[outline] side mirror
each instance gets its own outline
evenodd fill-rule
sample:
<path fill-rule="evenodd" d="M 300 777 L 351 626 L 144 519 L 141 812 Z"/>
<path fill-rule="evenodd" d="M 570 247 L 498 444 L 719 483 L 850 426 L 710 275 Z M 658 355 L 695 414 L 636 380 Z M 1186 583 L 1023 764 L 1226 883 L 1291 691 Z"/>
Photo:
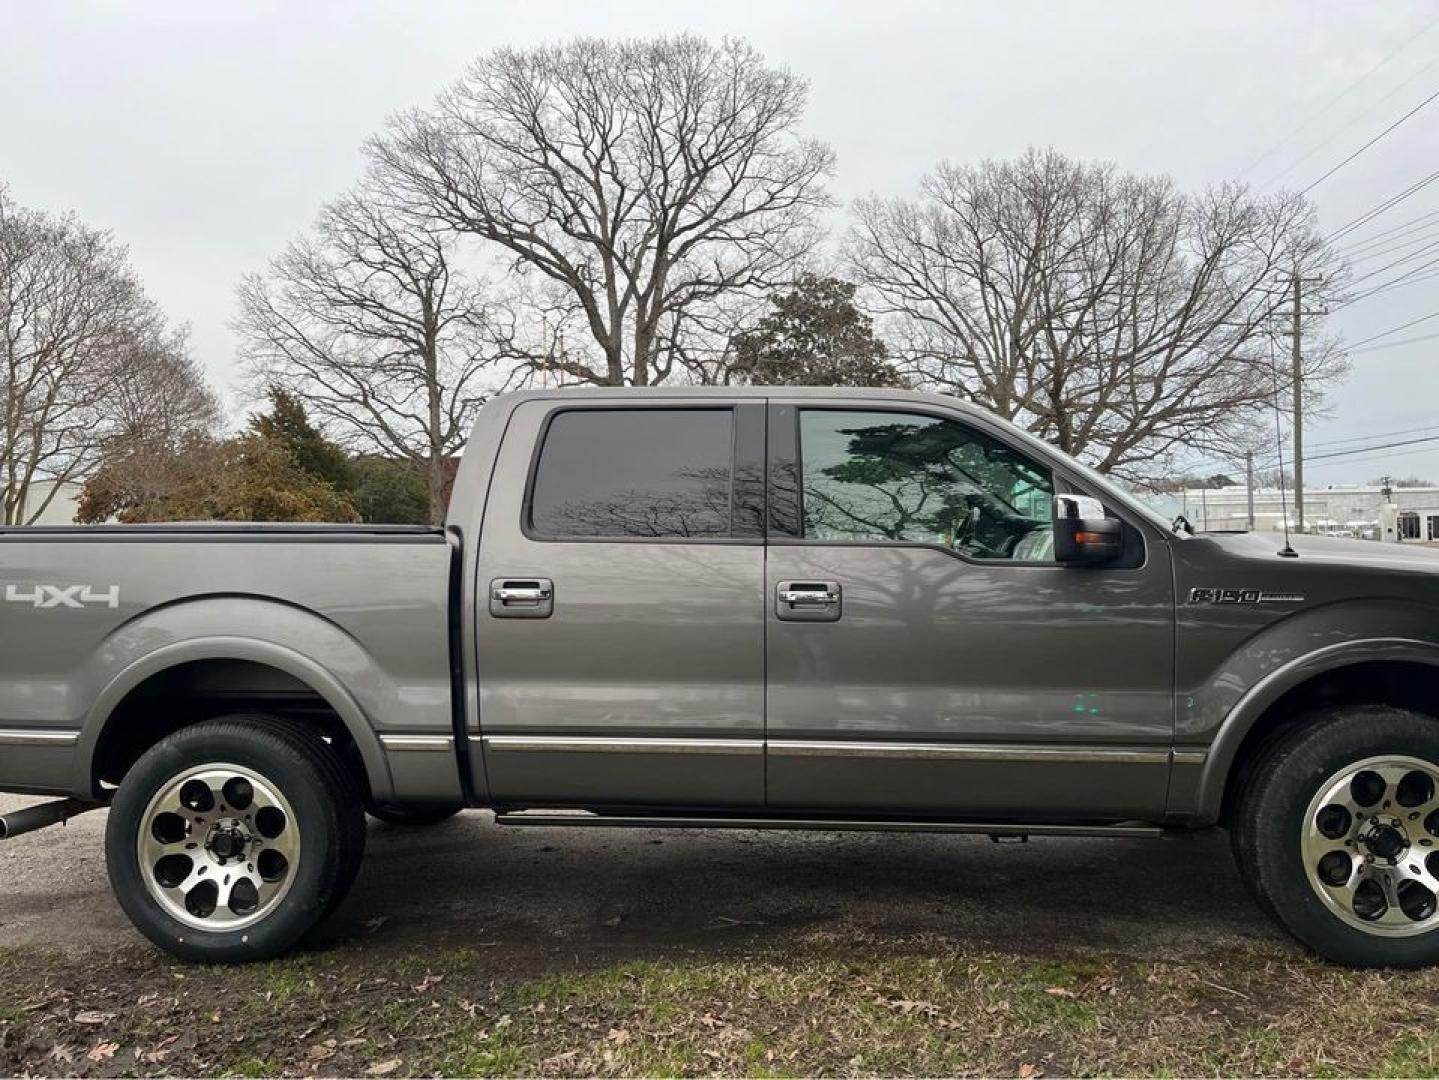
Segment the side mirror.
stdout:
<path fill-rule="evenodd" d="M 1057 562 L 1067 565 L 1097 565 L 1117 559 L 1122 551 L 1122 521 L 1106 517 L 1101 501 L 1091 497 L 1071 494 L 1057 494 L 1053 502 L 1054 556 Z"/>

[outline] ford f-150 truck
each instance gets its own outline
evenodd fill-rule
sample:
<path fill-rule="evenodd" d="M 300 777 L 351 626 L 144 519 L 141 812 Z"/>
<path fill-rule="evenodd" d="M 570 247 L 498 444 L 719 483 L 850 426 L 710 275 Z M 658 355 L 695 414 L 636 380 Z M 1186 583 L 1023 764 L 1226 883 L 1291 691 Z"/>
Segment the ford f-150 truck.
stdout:
<path fill-rule="evenodd" d="M 0 833 L 15 835 L 107 803 L 107 865 L 118 902 L 149 939 L 186 959 L 241 962 L 285 951 L 341 901 L 362 860 L 366 813 L 419 826 L 466 807 L 490 808 L 503 825 L 881 829 L 1140 838 L 1219 824 L 1229 829 L 1242 876 L 1283 926 L 1322 955 L 1350 964 L 1415 966 L 1439 957 L 1439 554 L 1416 546 L 1270 534 L 1197 534 L 1154 515 L 1103 478 L 1002 421 L 947 397 L 880 390 L 676 388 L 542 391 L 500 397 L 484 408 L 461 463 L 445 528 L 228 524 L 9 529 L 0 534 L 0 790 L 65 796 L 0 818 Z"/>

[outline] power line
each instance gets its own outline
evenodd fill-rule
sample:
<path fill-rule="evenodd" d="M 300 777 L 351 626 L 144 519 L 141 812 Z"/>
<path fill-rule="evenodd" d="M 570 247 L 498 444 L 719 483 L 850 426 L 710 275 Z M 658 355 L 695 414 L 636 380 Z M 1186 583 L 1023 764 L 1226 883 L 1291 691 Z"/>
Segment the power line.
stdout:
<path fill-rule="evenodd" d="M 1405 201 L 1421 190 L 1439 179 L 1439 169 L 1425 178 L 1412 184 L 1359 216 L 1329 235 L 1328 239 L 1332 242 Z"/>
<path fill-rule="evenodd" d="M 1434 334 L 1428 334 L 1358 349 L 1348 349 L 1344 351 L 1350 355 L 1373 352 L 1431 340 L 1439 339 L 1439 333 Z"/>
<path fill-rule="evenodd" d="M 1421 247 L 1386 264 L 1369 271 L 1349 283 L 1353 285 L 1378 276 L 1390 270 L 1421 257 L 1439 246 L 1439 237 L 1426 242 Z"/>
<path fill-rule="evenodd" d="M 1439 90 L 1435 92 L 1391 124 L 1343 160 L 1299 192 L 1302 195 L 1306 194 L 1350 163 L 1410 118 L 1439 97 Z"/>
<path fill-rule="evenodd" d="M 1352 465 L 1363 464 L 1375 461 L 1409 456 L 1417 452 L 1403 448 L 1378 452 L 1368 455 L 1358 456 L 1340 461 L 1315 463 L 1315 468 L 1322 469 L 1346 465 Z"/>
<path fill-rule="evenodd" d="M 1348 245 L 1342 245 L 1338 250 L 1340 254 L 1352 255 L 1356 252 L 1388 238 L 1392 235 L 1428 219 L 1439 217 L 1439 209 L 1436 209 L 1386 229 L 1364 240 L 1357 241 Z M 1435 222 L 1433 227 L 1439 227 L 1439 222 Z"/>
<path fill-rule="evenodd" d="M 1435 258 L 1409 270 L 1395 278 L 1375 286 L 1333 307 L 1330 311 L 1336 311 L 1351 304 L 1405 285 L 1431 279 L 1435 274 L 1422 273 L 1439 265 L 1439 258 Z"/>
<path fill-rule="evenodd" d="M 1312 442 L 1310 446 L 1329 446 L 1380 438 L 1434 431 L 1439 428 L 1439 424 L 1412 428 L 1378 432 L 1362 435 Z"/>
<path fill-rule="evenodd" d="M 1318 119 L 1390 62 L 1412 44 L 1439 24 L 1439 17 L 1426 24 L 1418 33 L 1409 36 L 1376 64 L 1330 99 L 1298 125 L 1290 129 L 1289 133 L 1252 161 L 1239 174 L 1242 179 L 1281 148 L 1293 140 L 1296 136 L 1313 122 Z"/>
<path fill-rule="evenodd" d="M 1364 345 L 1419 324 L 1439 317 L 1439 311 L 1437 311 L 1363 339 L 1355 343 L 1350 347 L 1350 351 Z"/>
<path fill-rule="evenodd" d="M 1323 453 L 1318 455 L 1312 455 L 1305 458 L 1306 462 L 1319 461 L 1368 453 L 1374 451 L 1389 449 L 1439 441 L 1439 435 L 1432 435 L 1383 444 L 1379 444 Z"/>
<path fill-rule="evenodd" d="M 1356 265 L 1386 256 L 1413 247 L 1439 235 L 1439 220 L 1418 229 L 1413 230 L 1402 240 L 1391 239 L 1388 243 L 1376 246 L 1372 249 L 1361 254 L 1348 253 L 1349 261 Z"/>
<path fill-rule="evenodd" d="M 1401 440 L 1393 442 L 1353 448 L 1316 455 L 1306 455 L 1303 460 L 1304 466 L 1317 465 L 1323 467 L 1324 463 L 1342 459 L 1353 459 L 1350 463 L 1367 460 L 1371 454 L 1375 457 L 1399 456 L 1410 451 L 1405 448 L 1439 442 L 1439 434 L 1427 437 Z M 1292 458 L 1266 458 L 1261 462 L 1267 467 L 1282 467 L 1290 470 L 1294 462 Z"/>

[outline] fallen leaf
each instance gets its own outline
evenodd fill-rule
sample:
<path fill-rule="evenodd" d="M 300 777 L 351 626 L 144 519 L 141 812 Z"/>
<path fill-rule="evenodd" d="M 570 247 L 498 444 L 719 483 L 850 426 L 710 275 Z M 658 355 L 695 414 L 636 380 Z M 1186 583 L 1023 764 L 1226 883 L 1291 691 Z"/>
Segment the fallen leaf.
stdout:
<path fill-rule="evenodd" d="M 623 1045 L 629 1041 L 631 1037 L 630 1033 L 627 1029 L 619 1028 L 611 1028 L 607 1035 L 607 1040 L 618 1045 Z"/>
<path fill-rule="evenodd" d="M 101 1042 L 85 1055 L 89 1061 L 98 1063 L 113 1057 L 119 1048 L 119 1044 L 115 1042 Z"/>
<path fill-rule="evenodd" d="M 1066 988 L 1057 986 L 1050 986 L 1045 991 L 1046 994 L 1052 996 L 1072 999 L 1077 998 L 1078 994 Z"/>
<path fill-rule="evenodd" d="M 403 1063 L 402 1059 L 398 1058 L 394 1058 L 376 1063 L 365 1070 L 365 1074 L 369 1076 L 383 1076 L 388 1075 L 400 1068 Z"/>
<path fill-rule="evenodd" d="M 1039 1075 L 1039 1071 L 1035 1065 L 1026 1062 L 1021 1065 L 1018 1071 L 1018 1076 L 1023 1080 L 1029 1080 Z"/>
<path fill-rule="evenodd" d="M 93 1010 L 85 1010 L 75 1014 L 73 1018 L 75 1023 L 85 1025 L 98 1025 L 106 1023 L 113 1019 L 115 1014 L 110 1012 L 104 1012 Z"/>
<path fill-rule="evenodd" d="M 147 1052 L 140 1052 L 138 1056 L 140 1061 L 147 1063 L 156 1063 L 164 1061 L 170 1054 L 170 1048 L 178 1039 L 179 1035 L 170 1035 L 162 1040 Z"/>

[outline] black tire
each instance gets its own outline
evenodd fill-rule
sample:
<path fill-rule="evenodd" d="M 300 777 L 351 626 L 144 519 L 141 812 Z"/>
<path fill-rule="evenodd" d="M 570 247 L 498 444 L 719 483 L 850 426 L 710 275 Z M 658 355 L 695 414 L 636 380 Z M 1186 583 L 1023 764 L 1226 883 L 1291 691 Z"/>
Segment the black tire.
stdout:
<path fill-rule="evenodd" d="M 407 804 L 371 804 L 366 807 L 366 812 L 375 819 L 386 824 L 409 827 L 422 827 L 432 825 L 448 819 L 461 811 L 464 807 L 458 804 L 442 804 L 411 803 Z"/>
<path fill-rule="evenodd" d="M 1384 936 L 1346 922 L 1322 899 L 1305 866 L 1302 835 L 1307 811 L 1327 783 L 1364 760 L 1389 756 L 1411 758 L 1439 765 L 1439 719 L 1401 708 L 1385 706 L 1345 706 L 1318 711 L 1306 717 L 1264 749 L 1241 796 L 1231 830 L 1232 848 L 1241 873 L 1263 908 L 1300 941 L 1330 961 L 1357 967 L 1417 968 L 1439 963 L 1439 919 L 1432 920 L 1434 928 L 1399 937 Z M 1406 823 L 1415 853 L 1439 849 L 1439 841 L 1420 824 Z M 1361 842 L 1342 839 L 1332 842 L 1363 854 L 1369 849 Z M 1361 812 L 1352 830 L 1362 829 L 1365 818 Z"/>
<path fill-rule="evenodd" d="M 357 784 L 345 768 L 336 749 L 302 725 L 264 715 L 234 715 L 185 727 L 151 747 L 125 775 L 112 803 L 106 833 L 106 860 L 114 894 L 135 926 L 157 946 L 185 960 L 212 963 L 241 963 L 267 959 L 288 951 L 342 900 L 359 870 L 366 834 Z M 208 763 L 223 763 L 244 769 L 264 779 L 289 802 L 302 847 L 286 891 L 263 916 L 243 928 L 208 930 L 180 921 L 152 896 L 137 849 L 143 831 L 155 827 L 144 819 L 152 800 L 185 771 Z"/>

